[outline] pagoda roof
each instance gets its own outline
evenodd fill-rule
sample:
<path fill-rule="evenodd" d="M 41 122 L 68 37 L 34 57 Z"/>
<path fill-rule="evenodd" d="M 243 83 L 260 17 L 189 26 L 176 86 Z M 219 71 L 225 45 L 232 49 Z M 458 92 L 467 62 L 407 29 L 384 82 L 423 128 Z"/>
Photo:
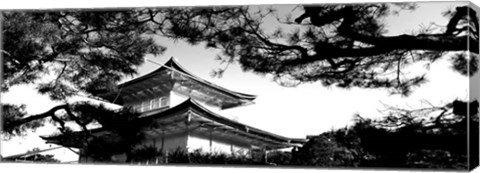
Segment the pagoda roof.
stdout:
<path fill-rule="evenodd" d="M 265 131 L 221 116 L 209 110 L 191 98 L 174 107 L 164 110 L 157 110 L 143 113 L 140 117 L 140 119 L 148 121 L 155 121 L 159 124 L 158 128 L 150 132 L 153 134 L 159 134 L 166 131 L 172 133 L 188 128 L 185 122 L 189 121 L 189 125 L 190 129 L 196 128 L 200 131 L 207 131 L 212 128 L 217 129 L 215 133 L 224 136 L 226 135 L 230 138 L 238 138 L 242 140 L 247 140 L 254 144 L 264 146 L 269 149 L 277 149 L 303 145 L 307 141 L 304 139 L 289 138 Z M 55 143 L 61 145 L 58 141 L 65 137 L 61 135 L 55 135 L 57 136 L 41 137 L 49 143 Z M 102 133 L 106 132 L 102 128 L 98 128 L 90 131 L 93 133 Z M 72 143 L 67 142 L 63 143 L 68 145 Z M 76 132 L 79 134 L 77 135 L 82 135 L 83 133 Z"/>
<path fill-rule="evenodd" d="M 217 85 L 194 75 L 181 66 L 175 58 L 171 57 L 168 61 L 155 70 L 149 73 L 134 79 L 121 83 L 117 85 L 118 91 L 98 95 L 106 100 L 113 101 L 120 95 L 115 93 L 119 92 L 122 94 L 134 93 L 140 90 L 159 85 L 164 87 L 168 86 L 168 82 L 160 83 L 154 83 L 159 81 L 171 79 L 175 82 L 179 82 L 184 85 L 183 89 L 187 88 L 199 91 L 201 93 L 205 96 L 210 94 L 209 98 L 204 98 L 206 102 L 210 101 L 212 105 L 218 106 L 224 109 L 232 108 L 237 106 L 251 104 L 256 97 L 256 95 L 247 94 L 233 91 Z M 165 76 L 165 71 L 170 71 L 174 73 L 169 76 Z M 188 93 L 188 89 L 183 91 Z M 212 99 L 216 97 L 218 99 Z"/>
<path fill-rule="evenodd" d="M 244 99 L 252 101 L 256 98 L 256 95 L 247 94 L 233 91 L 220 86 L 203 79 L 189 72 L 183 67 L 182 67 L 176 59 L 176 58 L 172 57 L 160 67 L 157 69 L 147 74 L 137 78 L 125 82 L 118 85 L 118 87 L 124 87 L 141 81 L 146 80 L 160 72 L 164 70 L 173 70 L 179 72 L 183 75 L 187 76 L 194 80 L 203 84 L 208 85 L 231 96 L 236 97 L 239 99 Z"/>

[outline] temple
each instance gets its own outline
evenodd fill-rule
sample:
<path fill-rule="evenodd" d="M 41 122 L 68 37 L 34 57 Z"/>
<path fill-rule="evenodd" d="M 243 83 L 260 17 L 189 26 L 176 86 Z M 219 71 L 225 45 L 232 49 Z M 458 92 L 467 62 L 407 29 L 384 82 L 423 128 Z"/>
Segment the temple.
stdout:
<path fill-rule="evenodd" d="M 118 85 L 116 91 L 98 95 L 111 103 L 125 106 L 129 106 L 141 113 L 141 118 L 157 123 L 158 127 L 147 132 L 148 138 L 144 143 L 153 145 L 165 151 L 170 151 L 179 148 L 191 151 L 199 149 L 209 152 L 220 152 L 229 154 L 240 153 L 248 155 L 255 151 L 266 151 L 301 146 L 306 140 L 285 137 L 258 129 L 227 118 L 216 113 L 210 109 L 223 110 L 253 104 L 256 96 L 232 91 L 214 84 L 195 76 L 183 68 L 174 57 L 150 73 Z M 72 144 L 60 143 L 56 136 L 42 137 L 48 142 L 70 147 L 76 147 Z"/>

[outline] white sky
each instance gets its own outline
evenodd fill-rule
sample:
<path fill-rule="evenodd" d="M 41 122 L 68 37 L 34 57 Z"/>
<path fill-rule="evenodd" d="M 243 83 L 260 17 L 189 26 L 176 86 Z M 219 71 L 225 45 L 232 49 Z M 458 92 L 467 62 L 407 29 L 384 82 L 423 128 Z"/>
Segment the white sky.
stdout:
<path fill-rule="evenodd" d="M 177 58 L 182 66 L 189 71 L 202 78 L 234 91 L 257 95 L 254 105 L 226 110 L 220 113 L 227 117 L 236 119 L 241 122 L 271 132 L 288 137 L 303 138 L 307 135 L 315 135 L 336 128 L 344 127 L 352 122 L 353 115 L 357 113 L 365 117 L 377 117 L 382 115 L 376 111 L 383 108 L 381 102 L 393 105 L 404 106 L 409 105 L 413 107 L 419 106 L 421 98 L 427 100 L 436 105 L 442 105 L 455 99 L 468 99 L 468 78 L 461 76 L 449 69 L 448 58 L 444 58 L 432 65 L 427 75 L 429 82 L 416 89 L 410 97 L 390 96 L 387 90 L 371 90 L 355 88 L 350 89 L 328 88 L 324 87 L 319 83 L 304 84 L 294 88 L 285 88 L 271 81 L 269 77 L 264 77 L 249 73 L 243 73 L 237 65 L 231 65 L 221 78 L 210 78 L 210 72 L 214 69 L 224 67 L 217 62 L 213 60 L 218 51 L 212 50 L 207 50 L 202 46 L 191 46 L 181 41 L 174 42 L 158 37 L 157 42 L 167 47 L 167 51 L 163 55 L 156 57 L 148 57 L 152 60 L 162 63 L 172 56 Z M 442 16 L 441 12 L 453 7 L 464 4 L 465 2 L 438 2 L 436 3 L 419 3 L 420 7 L 412 12 L 403 12 L 397 16 L 391 16 L 385 20 L 389 34 L 394 35 L 404 33 L 410 33 L 424 25 L 434 22 L 444 26 L 449 21 Z M 45 112 L 57 104 L 50 101 L 47 96 L 40 96 L 29 86 L 17 86 L 11 88 L 11 91 L 2 95 L 2 103 L 26 104 L 28 113 L 32 114 Z M 48 127 L 40 129 L 26 137 L 12 139 L 1 143 L 1 155 L 6 156 L 20 153 L 35 147 L 49 148 L 37 135 L 50 135 L 55 128 Z M 145 74 L 159 67 L 148 62 L 139 68 L 139 75 Z M 66 151 L 62 151 L 63 160 L 67 160 L 73 157 Z M 293 7 L 282 6 L 290 11 Z"/>

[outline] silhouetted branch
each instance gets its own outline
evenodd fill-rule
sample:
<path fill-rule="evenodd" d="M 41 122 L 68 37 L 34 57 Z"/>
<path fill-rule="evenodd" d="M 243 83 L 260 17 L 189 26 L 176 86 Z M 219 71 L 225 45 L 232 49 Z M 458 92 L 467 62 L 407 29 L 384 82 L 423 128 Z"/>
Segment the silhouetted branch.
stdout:
<path fill-rule="evenodd" d="M 12 129 L 23 124 L 33 121 L 45 118 L 51 116 L 51 117 L 55 117 L 55 112 L 56 112 L 63 109 L 64 110 L 69 109 L 68 106 L 69 105 L 60 105 L 52 108 L 48 111 L 40 114 L 30 116 L 19 120 L 13 121 L 9 123 L 5 123 L 4 125 L 4 129 Z"/>

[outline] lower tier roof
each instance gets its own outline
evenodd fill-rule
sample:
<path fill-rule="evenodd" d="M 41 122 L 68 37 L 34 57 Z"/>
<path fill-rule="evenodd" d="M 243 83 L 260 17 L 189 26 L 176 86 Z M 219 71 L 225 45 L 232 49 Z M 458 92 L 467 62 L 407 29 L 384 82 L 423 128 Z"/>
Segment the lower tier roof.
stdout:
<path fill-rule="evenodd" d="M 234 121 L 217 114 L 204 107 L 197 102 L 191 99 L 189 99 L 174 107 L 167 109 L 148 112 L 145 113 L 140 116 L 140 120 L 157 123 L 155 127 L 145 131 L 149 136 L 153 136 L 177 133 L 186 130 L 193 130 L 199 133 L 205 133 L 212 132 L 213 135 L 221 136 L 229 138 L 249 142 L 252 146 L 269 149 L 278 149 L 304 145 L 307 139 L 298 139 L 285 137 Z M 57 136 L 41 137 L 49 143 L 53 143 L 65 146 L 78 148 L 80 146 L 75 146 L 75 142 L 68 142 L 68 136 L 56 135 Z M 99 128 L 97 129 L 93 129 L 90 134 L 116 136 L 108 133 L 105 129 Z M 80 136 L 85 133 L 78 132 L 73 133 Z"/>

